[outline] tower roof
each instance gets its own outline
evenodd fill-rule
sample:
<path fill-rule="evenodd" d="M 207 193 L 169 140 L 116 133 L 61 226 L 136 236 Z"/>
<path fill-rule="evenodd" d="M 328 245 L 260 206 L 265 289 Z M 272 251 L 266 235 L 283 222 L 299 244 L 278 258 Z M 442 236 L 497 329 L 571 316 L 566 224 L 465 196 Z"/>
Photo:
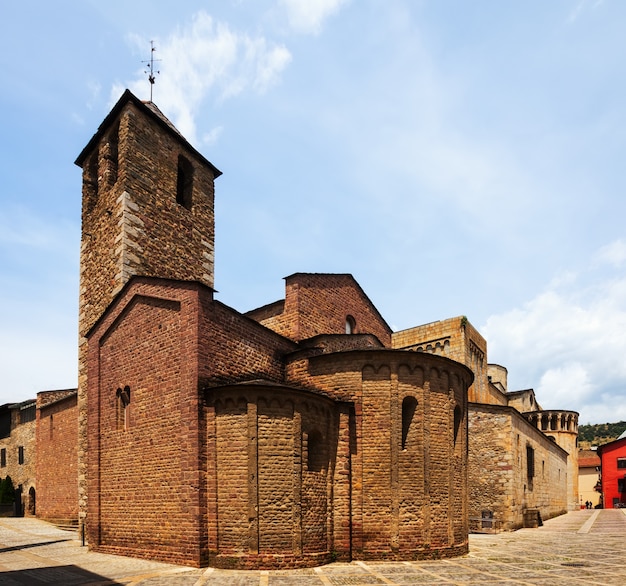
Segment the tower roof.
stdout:
<path fill-rule="evenodd" d="M 131 103 L 142 112 L 153 120 L 164 130 L 173 136 L 179 141 L 205 164 L 213 170 L 215 179 L 223 173 L 218 169 L 191 145 L 185 138 L 158 108 L 153 102 L 145 102 L 138 99 L 130 90 L 126 89 L 118 101 L 99 126 L 97 131 L 84 148 L 76 159 L 75 164 L 82 168 L 85 161 L 95 146 L 100 140 L 102 136 L 117 118 L 126 104 Z"/>

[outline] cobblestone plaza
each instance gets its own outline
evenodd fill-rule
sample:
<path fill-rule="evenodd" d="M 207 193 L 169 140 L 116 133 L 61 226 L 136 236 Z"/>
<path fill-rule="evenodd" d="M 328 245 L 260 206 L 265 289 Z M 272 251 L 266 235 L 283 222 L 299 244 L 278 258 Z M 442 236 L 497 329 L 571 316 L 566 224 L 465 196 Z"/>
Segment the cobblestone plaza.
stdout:
<path fill-rule="evenodd" d="M 32 518 L 0 518 L 0 585 L 61 584 L 65 586 L 81 585 L 186 586 L 222 585 L 235 586 L 399 585 L 418 584 L 449 585 L 486 584 L 490 586 L 519 585 L 581 586 L 586 585 L 622 585 L 626 583 L 625 545 L 626 529 L 626 510 L 580 510 L 549 520 L 540 528 L 493 534 L 470 535 L 470 553 L 466 556 L 438 561 L 408 562 L 367 562 L 337 563 L 311 569 L 282 571 L 237 571 L 190 568 L 91 552 L 81 545 L 77 535 Z"/>

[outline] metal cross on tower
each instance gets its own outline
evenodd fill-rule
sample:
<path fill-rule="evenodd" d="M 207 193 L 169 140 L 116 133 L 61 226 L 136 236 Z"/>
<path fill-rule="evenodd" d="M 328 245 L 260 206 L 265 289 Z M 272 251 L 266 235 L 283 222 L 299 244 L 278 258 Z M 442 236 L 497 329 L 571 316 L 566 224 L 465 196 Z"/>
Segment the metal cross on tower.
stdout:
<path fill-rule="evenodd" d="M 154 63 L 161 60 L 154 60 L 154 51 L 155 53 L 154 41 L 151 41 L 151 54 L 149 59 L 141 62 L 148 65 L 148 70 L 143 73 L 148 73 L 148 79 L 150 83 L 150 102 L 152 102 L 153 92 L 153 86 L 155 82 L 155 73 L 159 75 L 160 71 L 154 71 Z"/>

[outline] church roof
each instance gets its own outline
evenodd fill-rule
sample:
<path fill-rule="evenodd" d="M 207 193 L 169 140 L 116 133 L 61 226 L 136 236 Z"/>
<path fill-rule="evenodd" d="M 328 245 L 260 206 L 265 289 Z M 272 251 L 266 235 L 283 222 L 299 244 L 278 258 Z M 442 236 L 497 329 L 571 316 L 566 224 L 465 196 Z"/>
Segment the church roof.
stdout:
<path fill-rule="evenodd" d="M 85 161 L 111 125 L 115 121 L 126 104 L 131 103 L 158 124 L 163 129 L 172 135 L 205 164 L 213 170 L 215 179 L 223 173 L 218 169 L 191 145 L 184 137 L 159 109 L 153 102 L 143 102 L 127 89 L 100 125 L 94 135 L 76 159 L 75 164 L 82 168 Z"/>

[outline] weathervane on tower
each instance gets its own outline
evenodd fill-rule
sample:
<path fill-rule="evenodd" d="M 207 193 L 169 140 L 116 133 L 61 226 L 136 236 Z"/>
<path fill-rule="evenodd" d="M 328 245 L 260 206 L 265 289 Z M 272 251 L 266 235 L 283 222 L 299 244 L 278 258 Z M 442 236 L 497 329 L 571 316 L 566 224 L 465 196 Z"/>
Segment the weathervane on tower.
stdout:
<path fill-rule="evenodd" d="M 155 53 L 154 41 L 151 41 L 151 54 L 149 59 L 141 62 L 148 65 L 148 70 L 143 73 L 148 73 L 148 79 L 150 83 L 150 102 L 152 102 L 153 92 L 153 86 L 155 82 L 155 78 L 154 63 L 161 60 L 154 60 L 154 51 Z M 156 74 L 161 73 L 157 69 Z"/>

